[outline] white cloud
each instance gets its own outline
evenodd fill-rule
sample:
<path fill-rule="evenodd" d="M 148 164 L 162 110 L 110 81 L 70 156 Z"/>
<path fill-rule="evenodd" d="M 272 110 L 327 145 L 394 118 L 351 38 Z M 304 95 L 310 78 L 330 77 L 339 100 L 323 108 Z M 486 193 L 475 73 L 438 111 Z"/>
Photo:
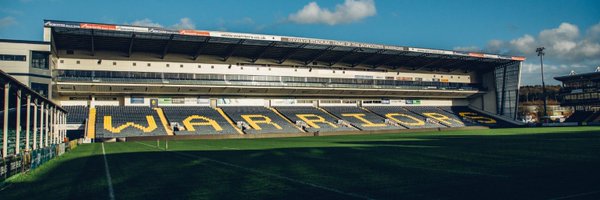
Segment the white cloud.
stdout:
<path fill-rule="evenodd" d="M 0 18 L 0 28 L 4 28 L 9 26 L 17 24 L 17 22 L 15 18 L 13 17 L 8 16 L 6 17 Z"/>
<path fill-rule="evenodd" d="M 140 26 L 157 27 L 162 27 L 164 26 L 158 23 L 154 22 L 148 18 L 143 18 L 145 19 L 137 20 L 131 23 L 131 25 Z"/>
<path fill-rule="evenodd" d="M 376 7 L 373 0 L 345 0 L 344 4 L 337 4 L 334 11 L 327 8 L 322 8 L 315 2 L 311 2 L 295 13 L 289 15 L 288 20 L 295 23 L 304 24 L 324 24 L 333 25 L 358 21 L 376 14 Z"/>
<path fill-rule="evenodd" d="M 177 23 L 171 26 L 171 28 L 179 30 L 184 29 L 195 29 L 195 25 L 193 21 L 189 18 L 185 17 L 180 19 L 179 23 Z"/>
<path fill-rule="evenodd" d="M 523 84 L 537 84 L 541 83 L 539 60 L 535 51 L 537 47 L 546 47 L 544 58 L 546 81 L 552 84 L 559 84 L 552 78 L 556 76 L 567 75 L 572 69 L 579 73 L 592 72 L 596 67 L 600 65 L 600 23 L 594 25 L 590 27 L 583 33 L 577 25 L 565 22 L 553 28 L 542 30 L 536 35 L 526 34 L 522 36 L 508 41 L 498 40 L 490 40 L 483 50 L 484 52 L 526 56 L 527 60 L 523 64 L 522 76 Z"/>
<path fill-rule="evenodd" d="M 195 29 L 195 26 L 194 21 L 187 17 L 185 17 L 180 19 L 179 18 L 179 22 L 167 27 L 167 28 L 172 29 L 180 30 L 181 29 Z M 157 22 L 155 22 L 148 18 L 143 18 L 145 19 L 136 20 L 130 23 L 125 23 L 128 24 L 134 25 L 138 26 L 155 27 L 166 27 L 161 24 Z"/>
<path fill-rule="evenodd" d="M 513 48 L 521 52 L 524 52 L 535 51 L 536 46 L 535 45 L 535 38 L 532 37 L 534 36 L 528 35 L 527 34 L 519 38 L 511 40 L 509 43 L 511 46 Z"/>

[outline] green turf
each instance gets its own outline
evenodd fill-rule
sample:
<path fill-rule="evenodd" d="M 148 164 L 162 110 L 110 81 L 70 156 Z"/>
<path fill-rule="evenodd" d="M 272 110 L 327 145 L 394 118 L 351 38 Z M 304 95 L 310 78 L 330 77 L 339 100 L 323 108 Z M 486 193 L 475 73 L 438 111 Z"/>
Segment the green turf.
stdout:
<path fill-rule="evenodd" d="M 531 128 L 365 135 L 289 138 L 169 141 L 169 150 L 165 151 L 156 147 L 156 142 L 106 143 L 105 147 L 116 199 L 349 199 L 358 198 L 391 199 L 548 199 L 570 197 L 576 199 L 600 199 L 600 127 L 572 127 L 568 128 Z M 76 150 L 60 157 L 27 174 L 14 177 L 5 182 L 6 187 L 0 191 L 0 199 L 109 199 L 101 144 L 80 145 Z M 165 142 L 161 141 L 161 148 L 165 148 Z"/>

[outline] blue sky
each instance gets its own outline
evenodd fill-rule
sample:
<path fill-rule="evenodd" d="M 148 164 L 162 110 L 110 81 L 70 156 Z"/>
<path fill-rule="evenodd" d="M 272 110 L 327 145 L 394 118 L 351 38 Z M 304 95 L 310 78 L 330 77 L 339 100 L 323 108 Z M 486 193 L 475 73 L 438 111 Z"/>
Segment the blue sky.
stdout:
<path fill-rule="evenodd" d="M 151 25 L 175 28 L 193 28 L 203 30 L 218 30 L 308 37 L 432 48 L 463 50 L 522 55 L 528 58 L 523 67 L 523 84 L 539 84 L 538 60 L 534 52 L 536 46 L 547 46 L 547 77 L 567 74 L 572 70 L 581 73 L 593 71 L 600 63 L 600 1 L 526 1 L 424 0 L 417 1 L 381 0 L 315 0 L 311 1 L 255 0 L 251 1 L 231 0 L 203 1 L 162 1 L 154 0 L 144 1 L 124 0 L 120 1 L 30 0 L 0 0 L 0 38 L 31 40 L 41 40 L 43 19 L 49 19 L 127 24 Z M 546 82 L 557 84 L 548 77 Z"/>

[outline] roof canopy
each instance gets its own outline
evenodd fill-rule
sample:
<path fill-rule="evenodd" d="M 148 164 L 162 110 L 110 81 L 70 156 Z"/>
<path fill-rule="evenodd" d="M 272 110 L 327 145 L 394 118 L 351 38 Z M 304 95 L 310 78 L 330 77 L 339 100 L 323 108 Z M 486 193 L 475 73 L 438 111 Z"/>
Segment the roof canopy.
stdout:
<path fill-rule="evenodd" d="M 595 80 L 600 79 L 600 71 L 596 72 L 594 72 L 579 74 L 570 75 L 555 77 L 553 78 L 559 81 L 567 81 L 586 80 Z"/>
<path fill-rule="evenodd" d="M 61 21 L 45 20 L 45 27 L 51 28 L 51 41 L 53 51 L 60 50 L 89 50 L 93 54 L 97 51 L 120 51 L 129 56 L 134 52 L 144 52 L 157 53 L 161 58 L 170 53 L 189 55 L 191 60 L 196 60 L 199 56 L 206 55 L 218 56 L 225 62 L 232 56 L 248 58 L 250 62 L 255 62 L 260 59 L 270 59 L 280 63 L 290 60 L 299 61 L 300 65 L 307 65 L 315 62 L 331 66 L 338 64 L 342 64 L 348 67 L 356 67 L 419 70 L 440 70 L 444 71 L 465 70 L 488 70 L 497 66 L 514 64 L 523 61 L 525 57 L 506 56 L 478 53 L 441 50 L 385 45 L 307 38 L 212 31 L 186 30 L 171 30 L 163 28 Z"/>

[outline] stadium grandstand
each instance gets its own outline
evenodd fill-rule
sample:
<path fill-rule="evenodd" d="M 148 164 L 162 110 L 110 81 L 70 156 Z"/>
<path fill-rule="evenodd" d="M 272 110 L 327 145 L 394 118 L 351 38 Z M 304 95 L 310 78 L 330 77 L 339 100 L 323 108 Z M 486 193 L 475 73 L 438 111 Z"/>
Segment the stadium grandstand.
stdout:
<path fill-rule="evenodd" d="M 22 41 L 2 40 L 3 44 L 14 46 L 22 52 L 12 53 L 2 47 L 0 53 L 39 67 L 29 67 L 29 71 L 16 71 L 12 68 L 2 68 L 35 90 L 45 94 L 69 112 L 65 120 L 68 137 L 102 140 L 150 136 L 212 136 L 274 134 L 288 135 L 336 132 L 389 131 L 470 127 L 507 127 L 523 125 L 516 121 L 522 57 L 342 41 L 258 34 L 194 30 L 171 30 L 163 28 L 65 21 L 44 20 L 44 41 L 27 43 Z"/>
<path fill-rule="evenodd" d="M 574 71 L 566 76 L 555 77 L 555 79 L 562 82 L 562 86 L 559 92 L 559 97 L 561 100 L 561 106 L 574 107 L 575 112 L 568 117 L 564 122 L 573 123 L 600 124 L 600 98 L 599 94 L 600 88 L 600 66 L 593 72 L 580 74 L 576 74 Z"/>

